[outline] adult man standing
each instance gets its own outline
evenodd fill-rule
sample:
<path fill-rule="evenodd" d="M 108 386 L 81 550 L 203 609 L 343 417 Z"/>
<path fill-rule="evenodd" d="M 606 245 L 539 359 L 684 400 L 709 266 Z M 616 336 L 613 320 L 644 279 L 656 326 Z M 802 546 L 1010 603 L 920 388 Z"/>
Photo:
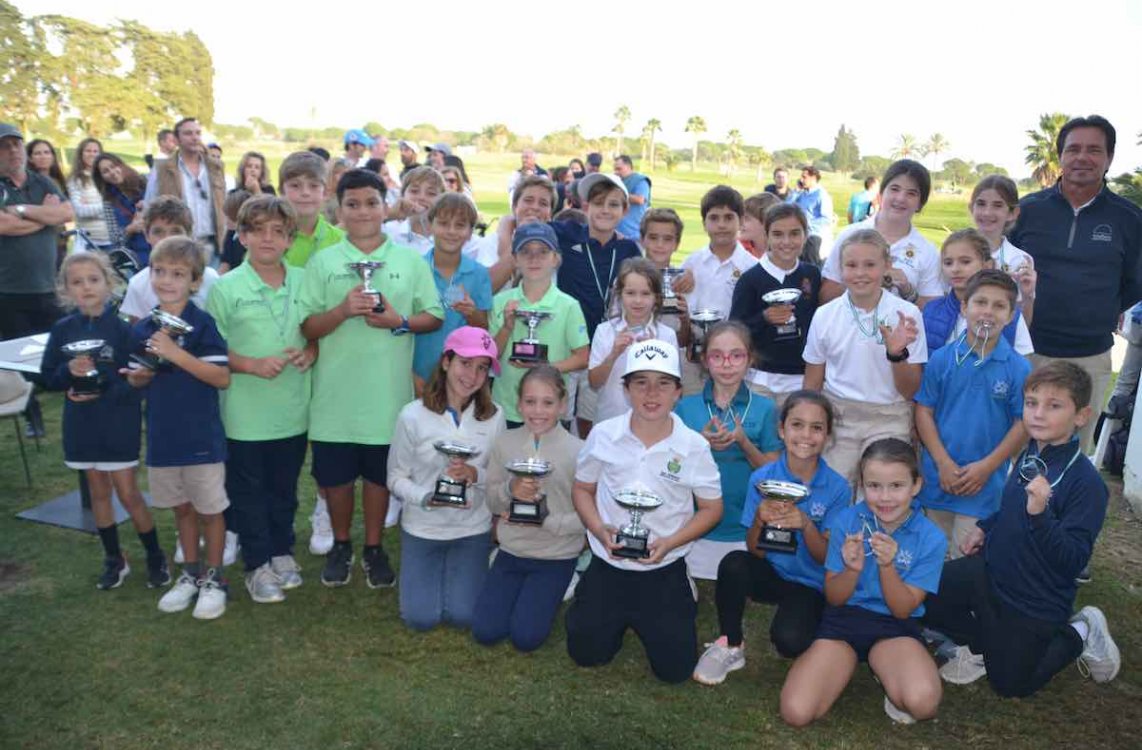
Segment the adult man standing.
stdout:
<path fill-rule="evenodd" d="M 383 135 L 373 136 L 374 143 L 370 149 L 370 154 L 371 158 L 379 159 L 383 161 L 387 160 L 387 156 L 390 149 L 390 143 L 387 137 Z"/>
<path fill-rule="evenodd" d="M 357 167 L 363 167 L 369 158 L 368 150 L 372 148 L 377 142 L 362 129 L 351 129 L 346 132 L 343 139 L 344 147 L 344 158 L 351 164 Z"/>
<path fill-rule="evenodd" d="M 21 132 L 13 125 L 0 123 L 0 339 L 10 339 L 48 331 L 59 315 L 55 294 L 56 249 L 59 226 L 75 219 L 72 205 L 49 178 L 27 168 L 26 152 Z M 42 435 L 43 430 L 38 405 L 33 398 L 28 407 L 29 433 Z"/>
<path fill-rule="evenodd" d="M 620 155 L 614 160 L 614 171 L 622 180 L 629 194 L 629 210 L 617 226 L 617 231 L 624 237 L 637 240 L 640 235 L 640 226 L 642 218 L 651 204 L 651 180 L 643 174 L 634 171 L 630 155 Z"/>
<path fill-rule="evenodd" d="M 445 167 L 445 157 L 452 155 L 451 147 L 445 143 L 437 143 L 427 148 L 427 158 L 428 164 L 439 171 Z"/>
<path fill-rule="evenodd" d="M 417 161 L 417 157 L 419 152 L 419 148 L 415 142 L 407 140 L 400 140 L 398 143 L 400 158 L 402 165 L 402 169 L 400 173 L 400 180 L 403 181 L 404 176 L 411 170 L 421 166 Z"/>
<path fill-rule="evenodd" d="M 594 173 L 600 172 L 603 161 L 602 154 L 598 152 L 590 152 L 586 158 L 586 174 L 588 175 Z"/>
<path fill-rule="evenodd" d="M 510 196 L 514 191 L 517 183 L 525 177 L 532 176 L 538 176 L 549 177 L 548 172 L 537 164 L 536 159 L 536 152 L 532 149 L 526 149 L 521 152 L 521 167 L 518 171 L 513 172 L 509 179 L 508 192 Z"/>
<path fill-rule="evenodd" d="M 788 200 L 791 193 L 793 192 L 789 184 L 788 177 L 788 171 L 783 167 L 779 167 L 774 170 L 773 175 L 774 182 L 765 186 L 764 191 L 775 195 L 784 201 Z"/>
<path fill-rule="evenodd" d="M 169 159 L 158 163 L 149 175 L 144 201 L 149 202 L 159 195 L 175 196 L 187 204 L 192 216 L 194 237 L 207 249 L 207 259 L 215 266 L 226 226 L 223 207 L 226 189 L 222 163 L 208 154 L 203 146 L 201 126 L 194 117 L 186 117 L 175 124 L 174 133 L 178 141 L 178 149 Z"/>
<path fill-rule="evenodd" d="M 1011 242 L 1032 255 L 1038 276 L 1034 314 L 1030 327 L 1035 353 L 1030 358 L 1034 367 L 1056 359 L 1070 360 L 1088 372 L 1093 382 L 1092 405 L 1098 413 L 1111 375 L 1111 346 L 1120 314 L 1142 298 L 1142 210 L 1108 189 L 1105 177 L 1115 152 L 1116 130 L 1103 116 L 1073 118 L 1060 130 L 1056 143 L 1062 174 L 1056 185 L 1022 198 L 1019 216 L 1009 236 Z M 1081 432 L 1083 449 L 1089 450 L 1095 418 L 1090 419 Z"/>
<path fill-rule="evenodd" d="M 801 187 L 787 200 L 799 206 L 805 213 L 809 222 L 809 236 L 802 257 L 810 257 L 814 263 L 819 263 L 821 247 L 831 248 L 833 244 L 833 224 L 835 220 L 832 199 L 828 192 L 819 184 L 821 173 L 815 166 L 810 165 L 802 168 L 800 182 Z"/>

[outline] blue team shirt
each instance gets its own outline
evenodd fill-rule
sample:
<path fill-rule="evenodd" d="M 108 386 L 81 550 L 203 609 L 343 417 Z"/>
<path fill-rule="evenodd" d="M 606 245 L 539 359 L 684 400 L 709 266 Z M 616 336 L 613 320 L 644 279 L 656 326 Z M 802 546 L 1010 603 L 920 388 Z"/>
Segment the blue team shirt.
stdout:
<path fill-rule="evenodd" d="M 651 190 L 651 183 L 649 178 L 637 172 L 633 172 L 622 180 L 630 196 L 638 196 L 646 200 L 642 204 L 628 203 L 629 207 L 627 212 L 616 227 L 616 231 L 624 237 L 630 239 L 637 239 L 640 235 L 641 220 L 650 206 Z"/>
<path fill-rule="evenodd" d="M 952 459 L 961 466 L 984 458 L 1000 443 L 1014 424 L 1021 419 L 1023 408 L 1023 384 L 1031 369 L 1027 360 L 1015 352 L 1005 338 L 1000 337 L 994 350 L 978 367 L 979 359 L 964 339 L 942 347 L 930 355 L 915 402 L 932 409 L 940 438 Z M 917 499 L 923 507 L 953 512 L 982 519 L 997 511 L 1010 464 L 1008 460 L 988 478 L 978 494 L 967 496 L 958 496 L 945 493 L 940 486 L 937 465 L 925 447 L 921 454 L 921 467 L 924 483 Z M 967 359 L 957 365 L 956 354 Z"/>
<path fill-rule="evenodd" d="M 852 492 L 849 483 L 840 475 L 829 467 L 823 458 L 819 461 L 817 470 L 808 486 L 810 492 L 797 506 L 814 524 L 820 533 L 826 533 L 833 519 L 849 506 Z M 766 551 L 766 558 L 783 579 L 822 590 L 824 583 L 824 567 L 813 558 L 802 538 L 794 553 Z M 752 524 L 762 497 L 754 485 L 763 480 L 778 480 L 804 484 L 788 467 L 787 454 L 783 451 L 778 460 L 757 469 L 749 478 L 745 501 L 739 520 L 741 526 L 748 529 Z"/>
<path fill-rule="evenodd" d="M 440 328 L 432 332 L 415 334 L 413 369 L 416 374 L 427 381 L 442 353 L 444 343 L 449 333 L 467 324 L 464 316 L 452 308 L 445 300 L 445 294 L 449 286 L 463 286 L 464 291 L 470 296 L 478 310 L 488 311 L 492 310 L 492 292 L 490 276 L 486 268 L 472 258 L 462 255 L 459 266 L 451 279 L 445 279 L 434 265 L 434 249 L 423 255 L 430 268 L 445 316 Z"/>
<path fill-rule="evenodd" d="M 741 447 L 734 444 L 724 450 L 711 450 L 721 476 L 723 514 L 720 522 L 703 537 L 708 540 L 737 542 L 745 540 L 745 532 L 737 521 L 746 497 L 746 488 L 753 468 Z M 735 422 L 740 421 L 747 438 L 763 452 L 777 451 L 783 447 L 776 430 L 776 407 L 771 399 L 755 394 L 742 383 L 731 405 Z M 722 417 L 722 412 L 714 402 L 712 381 L 707 381 L 702 393 L 685 397 L 675 406 L 675 411 L 689 429 L 700 433 L 713 416 Z"/>
<path fill-rule="evenodd" d="M 596 327 L 606 319 L 606 305 L 609 292 L 623 261 L 629 258 L 642 257 L 641 249 L 635 240 L 620 238 L 615 233 L 604 246 L 590 237 L 589 226 L 572 222 L 555 221 L 550 223 L 558 238 L 562 258 L 556 279 L 558 288 L 579 302 L 587 325 L 588 339 L 593 339 Z"/>
<path fill-rule="evenodd" d="M 891 534 L 899 546 L 894 564 L 899 575 L 904 582 L 930 593 L 937 593 L 948 542 L 940 528 L 924 516 L 918 507 L 914 506 L 909 518 Z M 836 514 L 831 522 L 828 552 L 824 568 L 830 572 L 839 573 L 845 570 L 841 551 L 847 534 L 859 532 L 866 521 L 874 531 L 879 528 L 871 510 L 863 501 Z M 879 567 L 873 555 L 866 557 L 855 589 L 846 604 L 891 616 L 881 589 Z M 925 610 L 922 602 L 911 613 L 910 617 L 921 617 Z M 863 548 L 869 552 L 867 542 Z"/>
<path fill-rule="evenodd" d="M 220 410 L 218 389 L 199 380 L 181 368 L 163 364 L 145 391 L 147 427 L 147 465 L 157 467 L 186 466 L 224 462 L 226 456 L 226 440 Z M 179 339 L 180 346 L 193 356 L 213 364 L 228 366 L 228 349 L 211 316 L 189 301 L 179 317 L 195 328 L 192 332 Z M 158 328 L 147 315 L 132 328 L 132 353 L 144 352 L 144 343 Z"/>

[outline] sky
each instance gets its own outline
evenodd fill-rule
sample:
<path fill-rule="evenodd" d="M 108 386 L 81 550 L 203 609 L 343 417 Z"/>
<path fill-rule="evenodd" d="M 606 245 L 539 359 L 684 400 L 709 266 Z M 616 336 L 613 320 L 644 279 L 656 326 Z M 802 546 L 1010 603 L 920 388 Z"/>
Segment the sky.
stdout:
<path fill-rule="evenodd" d="M 740 129 L 746 143 L 769 149 L 816 147 L 829 152 L 841 123 L 856 133 L 861 153 L 888 156 L 904 132 L 923 140 L 939 131 L 952 146 L 939 161 L 955 157 L 998 164 L 1020 177 L 1030 172 L 1023 162 L 1026 134 L 1042 113 L 1103 114 L 1117 127 L 1119 140 L 1112 175 L 1142 164 L 1142 59 L 1142 0 L 1018 1 L 989 0 L 813 2 L 632 3 L 584 0 L 559 4 L 498 0 L 478 5 L 445 0 L 401 20 L 394 4 L 324 0 L 320 4 L 204 1 L 188 3 L 141 0 L 13 0 L 24 15 L 63 14 L 105 24 L 115 18 L 134 19 L 156 29 L 197 32 L 211 51 L 215 70 L 215 121 L 238 124 L 255 115 L 281 126 L 358 126 L 373 120 L 390 129 L 428 122 L 448 130 L 477 130 L 495 121 L 533 137 L 578 124 L 588 136 L 610 133 L 619 105 L 631 108 L 627 136 L 636 137 L 650 117 L 663 121 L 661 140 L 677 148 L 690 146 L 684 123 L 694 114 L 706 119 L 708 140 L 723 140 L 730 129 Z"/>

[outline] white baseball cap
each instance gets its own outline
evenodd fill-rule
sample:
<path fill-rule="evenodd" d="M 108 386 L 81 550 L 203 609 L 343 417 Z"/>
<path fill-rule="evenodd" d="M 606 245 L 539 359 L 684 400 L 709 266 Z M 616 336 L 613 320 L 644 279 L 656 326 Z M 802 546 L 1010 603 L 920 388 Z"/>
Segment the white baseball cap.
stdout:
<path fill-rule="evenodd" d="M 660 372 L 681 379 L 679 354 L 677 347 L 664 341 L 656 339 L 650 339 L 638 343 L 628 350 L 623 378 L 638 372 Z"/>
<path fill-rule="evenodd" d="M 612 173 L 596 172 L 585 176 L 579 180 L 577 188 L 580 199 L 584 202 L 588 202 L 588 197 L 592 188 L 597 184 L 605 182 L 622 191 L 624 197 L 629 198 L 629 194 L 621 178 Z"/>

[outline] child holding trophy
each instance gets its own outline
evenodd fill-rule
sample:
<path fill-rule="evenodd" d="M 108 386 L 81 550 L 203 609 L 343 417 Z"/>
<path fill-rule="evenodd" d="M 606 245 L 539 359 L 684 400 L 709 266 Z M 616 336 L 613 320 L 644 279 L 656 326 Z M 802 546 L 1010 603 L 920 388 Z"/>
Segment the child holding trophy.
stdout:
<path fill-rule="evenodd" d="M 500 547 L 476 604 L 472 632 L 477 641 L 488 646 L 509 637 L 514 648 L 527 653 L 540 647 L 546 640 L 584 544 L 584 528 L 574 508 L 571 492 L 581 440 L 567 432 L 558 421 L 566 408 L 567 390 L 561 374 L 550 365 L 541 365 L 527 371 L 521 379 L 518 408 L 525 424 L 522 428 L 509 431 L 497 441 L 488 460 L 487 498 L 489 510 L 498 517 L 497 534 Z"/>
<path fill-rule="evenodd" d="M 596 327 L 590 348 L 588 378 L 590 387 L 598 392 L 595 417 L 600 422 L 624 413 L 630 408 L 623 390 L 621 374 L 625 369 L 626 353 L 633 344 L 646 339 L 658 339 L 677 347 L 677 338 L 673 329 L 663 324 L 658 316 L 662 303 L 662 277 L 650 262 L 640 257 L 623 261 L 620 267 L 610 296 L 618 313 Z"/>
<path fill-rule="evenodd" d="M 593 558 L 578 585 L 566 619 L 568 653 L 579 666 L 597 666 L 609 663 L 620 649 L 626 629 L 632 628 L 643 643 L 653 673 L 664 682 L 682 682 L 691 676 L 696 660 L 696 600 L 684 558 L 692 542 L 714 527 L 722 513 L 720 477 L 707 440 L 689 428 L 672 411 L 681 395 L 681 377 L 677 347 L 653 339 L 636 344 L 628 355 L 623 377 L 632 410 L 595 426 L 580 453 L 573 493 L 574 505 L 588 532 Z"/>
<path fill-rule="evenodd" d="M 130 327 L 109 304 L 113 273 L 104 253 L 78 252 L 66 257 L 60 268 L 58 283 L 61 300 L 76 311 L 53 324 L 40 368 L 47 389 L 67 391 L 63 409 L 63 441 L 65 465 L 86 474 L 96 526 L 104 551 L 104 565 L 96 586 L 104 591 L 120 586 L 131 570 L 121 549 L 111 502 L 112 487 L 130 516 L 147 555 L 147 587 L 166 586 L 170 581 L 166 558 L 159 545 L 153 520 L 140 492 L 136 478 L 141 438 L 141 399 L 118 372 L 126 367 L 131 349 Z"/>
<path fill-rule="evenodd" d="M 491 546 L 491 516 L 486 500 L 488 456 L 504 429 L 503 410 L 492 401 L 489 371 L 500 374 L 496 343 L 484 329 L 465 326 L 450 333 L 443 346 L 444 351 L 426 385 L 422 398 L 405 406 L 397 419 L 388 469 L 388 485 L 402 504 L 401 527 L 400 614 L 407 627 L 425 631 L 443 623 L 465 628 L 471 624 L 476 600 L 486 577 Z M 444 457 L 449 454 L 469 456 L 466 460 Z"/>
<path fill-rule="evenodd" d="M 528 367 L 549 363 L 564 375 L 587 367 L 589 342 L 586 323 L 579 303 L 556 286 L 554 278 L 561 261 L 560 246 L 555 232 L 548 224 L 534 222 L 519 225 L 512 238 L 513 257 L 521 278 L 519 286 L 502 291 L 494 297 L 490 321 L 499 353 L 502 374 L 496 378 L 493 390 L 496 401 L 504 410 L 509 427 L 519 427 L 523 422 L 517 406 L 518 385 Z"/>

